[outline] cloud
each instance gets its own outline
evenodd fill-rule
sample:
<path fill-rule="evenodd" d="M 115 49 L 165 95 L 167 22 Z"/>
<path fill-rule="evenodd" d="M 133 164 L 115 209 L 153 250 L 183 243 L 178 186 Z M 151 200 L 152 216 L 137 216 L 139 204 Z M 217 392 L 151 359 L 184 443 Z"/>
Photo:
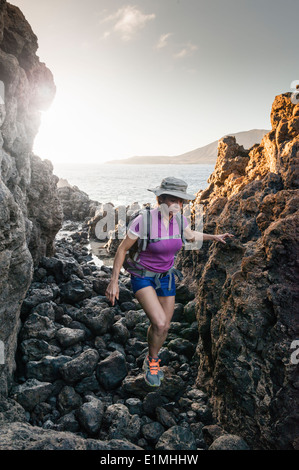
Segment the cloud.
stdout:
<path fill-rule="evenodd" d="M 112 25 L 112 30 L 117 33 L 119 33 L 121 37 L 124 41 L 128 41 L 132 39 L 139 30 L 143 29 L 148 22 L 156 18 L 156 14 L 145 14 L 139 9 L 136 6 L 128 5 L 117 10 L 114 14 L 110 15 L 104 19 L 104 22 L 110 22 Z M 105 31 L 105 37 L 108 38 L 110 31 Z"/>
<path fill-rule="evenodd" d="M 157 49 L 161 49 L 167 46 L 168 41 L 167 43 L 168 38 L 172 35 L 172 33 L 169 33 L 161 35 L 156 46 Z"/>
<path fill-rule="evenodd" d="M 109 31 L 105 31 L 102 37 L 106 40 L 107 39 L 111 36 L 111 32 Z"/>
<path fill-rule="evenodd" d="M 197 49 L 198 51 L 198 46 L 195 45 L 190 42 L 188 42 L 178 53 L 174 54 L 174 57 L 177 59 L 182 59 L 189 56 L 192 56 Z"/>

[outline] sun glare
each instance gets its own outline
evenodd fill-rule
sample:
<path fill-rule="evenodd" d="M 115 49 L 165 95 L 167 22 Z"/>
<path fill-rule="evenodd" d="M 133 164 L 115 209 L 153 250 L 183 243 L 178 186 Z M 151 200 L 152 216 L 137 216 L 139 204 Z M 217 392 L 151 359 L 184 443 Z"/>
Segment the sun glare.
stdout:
<path fill-rule="evenodd" d="M 57 96 L 51 106 L 47 111 L 42 113 L 40 129 L 35 139 L 34 148 L 34 152 L 43 159 L 50 159 L 54 165 L 65 164 L 78 164 L 86 162 L 102 163 L 108 159 L 116 136 L 112 136 L 113 130 L 108 126 L 100 112 L 96 112 L 94 108 L 83 102 L 77 101 L 65 95 Z"/>

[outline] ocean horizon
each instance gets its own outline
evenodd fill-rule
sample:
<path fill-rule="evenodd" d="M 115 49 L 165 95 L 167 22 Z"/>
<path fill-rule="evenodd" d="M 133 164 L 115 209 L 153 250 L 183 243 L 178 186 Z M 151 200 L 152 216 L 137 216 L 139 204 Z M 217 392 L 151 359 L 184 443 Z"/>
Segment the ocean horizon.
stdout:
<path fill-rule="evenodd" d="M 159 186 L 164 177 L 171 176 L 182 179 L 188 184 L 188 193 L 194 194 L 200 190 L 206 189 L 208 185 L 207 180 L 214 170 L 215 165 L 211 164 L 188 164 L 184 165 L 162 164 L 110 164 L 53 164 L 54 169 L 53 173 L 61 179 L 66 179 L 70 185 L 77 187 L 88 195 L 90 199 L 102 203 L 110 202 L 117 206 L 120 205 L 129 205 L 135 202 L 144 203 L 156 203 L 155 195 L 146 189 Z"/>

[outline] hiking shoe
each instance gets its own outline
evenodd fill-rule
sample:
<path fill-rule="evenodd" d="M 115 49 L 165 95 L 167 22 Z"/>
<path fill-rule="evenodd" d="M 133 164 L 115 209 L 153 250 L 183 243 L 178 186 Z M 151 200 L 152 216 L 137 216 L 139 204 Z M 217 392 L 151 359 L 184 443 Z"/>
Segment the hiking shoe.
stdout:
<path fill-rule="evenodd" d="M 161 359 L 158 359 L 159 366 L 158 367 L 158 376 L 159 376 L 161 381 L 163 381 L 164 377 L 164 373 L 160 366 Z"/>
<path fill-rule="evenodd" d="M 161 380 L 163 380 L 164 376 L 163 372 L 160 369 L 160 359 L 156 358 L 151 358 L 147 355 L 146 357 L 143 364 L 143 369 L 145 373 L 145 377 L 144 377 L 147 384 L 153 387 L 159 387 L 161 384 Z"/>
<path fill-rule="evenodd" d="M 164 373 L 162 369 L 160 368 L 160 364 L 159 367 L 158 374 L 160 378 L 161 383 L 163 381 L 164 377 Z M 159 361 L 160 363 L 160 358 Z"/>

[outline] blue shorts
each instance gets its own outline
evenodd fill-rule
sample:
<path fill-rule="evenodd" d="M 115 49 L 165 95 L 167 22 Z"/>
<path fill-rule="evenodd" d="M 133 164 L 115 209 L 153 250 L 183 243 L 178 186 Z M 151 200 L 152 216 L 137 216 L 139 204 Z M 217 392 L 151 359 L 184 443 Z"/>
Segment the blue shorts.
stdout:
<path fill-rule="evenodd" d="M 132 275 L 131 276 L 131 284 L 134 294 L 139 290 L 143 288 L 148 286 L 152 286 L 156 291 L 157 295 L 162 297 L 171 296 L 175 296 L 176 292 L 175 281 L 175 277 L 173 273 L 171 273 L 172 278 L 171 285 L 171 290 L 168 290 L 169 280 L 169 275 L 160 278 L 161 287 L 157 288 L 154 277 L 142 277 L 142 278 Z"/>

